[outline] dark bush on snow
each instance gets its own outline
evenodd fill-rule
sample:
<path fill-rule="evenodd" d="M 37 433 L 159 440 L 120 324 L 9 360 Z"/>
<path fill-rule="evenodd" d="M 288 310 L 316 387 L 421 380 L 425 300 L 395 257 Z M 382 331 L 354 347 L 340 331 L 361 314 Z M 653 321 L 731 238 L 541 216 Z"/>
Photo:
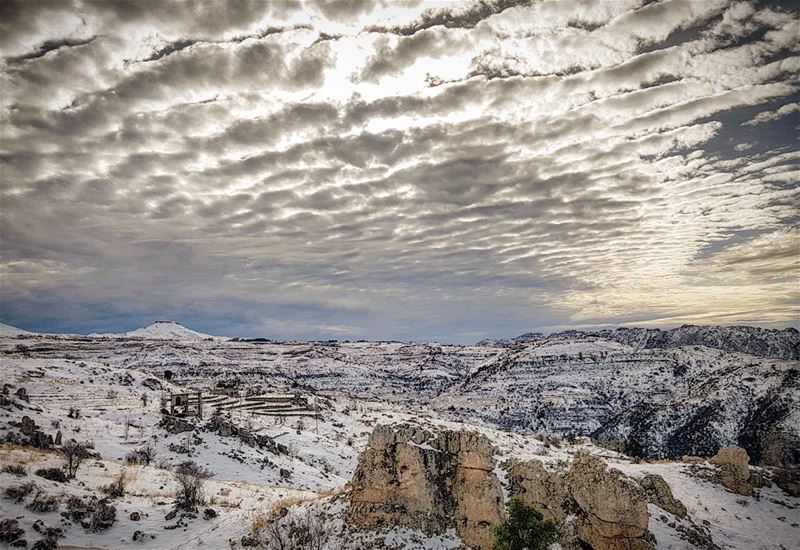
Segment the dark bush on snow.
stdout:
<path fill-rule="evenodd" d="M 116 520 L 116 509 L 106 498 L 98 502 L 93 514 L 90 528 L 94 532 L 100 532 L 108 529 L 113 525 Z"/>
<path fill-rule="evenodd" d="M 6 498 L 15 502 L 16 503 L 20 503 L 36 489 L 36 484 L 32 482 L 28 482 L 23 484 L 15 486 L 10 486 L 6 488 L 4 493 Z"/>
<path fill-rule="evenodd" d="M 24 530 L 20 528 L 17 519 L 5 519 L 0 521 L 0 542 L 11 544 L 20 540 L 24 534 Z"/>
<path fill-rule="evenodd" d="M 2 469 L 2 473 L 8 473 L 14 475 L 18 477 L 23 477 L 27 476 L 27 472 L 24 466 L 18 465 L 8 464 L 10 465 L 5 465 Z"/>
<path fill-rule="evenodd" d="M 60 504 L 60 498 L 54 495 L 49 495 L 40 490 L 36 494 L 33 499 L 26 507 L 29 510 L 36 513 L 45 513 L 55 511 L 57 510 Z"/>
<path fill-rule="evenodd" d="M 36 470 L 35 474 L 40 477 L 49 480 L 57 482 L 67 482 L 68 480 L 67 474 L 60 468 L 41 468 Z"/>
<path fill-rule="evenodd" d="M 558 539 L 558 529 L 552 521 L 544 520 L 542 514 L 519 497 L 515 497 L 511 499 L 507 513 L 504 519 L 496 529 L 495 534 L 494 550 L 516 550 L 524 548 L 528 550 L 545 550 Z"/>

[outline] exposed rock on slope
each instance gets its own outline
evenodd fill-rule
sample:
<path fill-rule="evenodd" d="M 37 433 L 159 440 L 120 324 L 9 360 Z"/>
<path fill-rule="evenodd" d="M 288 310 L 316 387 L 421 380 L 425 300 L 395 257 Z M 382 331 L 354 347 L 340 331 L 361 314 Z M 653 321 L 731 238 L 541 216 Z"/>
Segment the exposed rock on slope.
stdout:
<path fill-rule="evenodd" d="M 646 494 L 649 502 L 680 518 L 684 518 L 687 514 L 687 510 L 684 504 L 674 497 L 671 489 L 664 479 L 660 475 L 652 474 L 646 474 L 639 482 Z"/>
<path fill-rule="evenodd" d="M 492 548 L 493 528 L 502 518 L 504 506 L 500 483 L 494 472 L 493 448 L 485 437 L 471 432 L 443 431 L 433 434 L 421 428 L 407 424 L 398 426 L 377 426 L 371 435 L 368 448 L 362 453 L 352 482 L 351 503 L 347 516 L 350 522 L 367 528 L 401 526 L 420 529 L 429 533 L 441 533 L 453 527 L 467 546 L 480 549 Z M 578 454 L 568 471 L 550 471 L 538 460 L 526 461 L 512 460 L 503 465 L 508 475 L 510 494 L 520 496 L 563 527 L 564 542 L 570 547 L 586 544 L 597 550 L 652 549 L 646 537 L 649 520 L 646 492 L 638 483 L 616 470 L 609 470 L 601 459 L 587 454 Z"/>
<path fill-rule="evenodd" d="M 599 458 L 586 454 L 578 454 L 566 476 L 570 494 L 582 512 L 578 520 L 578 530 L 579 538 L 597 550 L 647 549 L 654 547 L 642 538 L 647 532 L 649 520 L 647 508 L 647 498 L 642 488 L 634 481 L 625 477 L 620 471 L 607 469 L 606 465 Z"/>
<path fill-rule="evenodd" d="M 502 489 L 494 472 L 493 448 L 485 437 L 471 432 L 442 431 L 434 435 L 414 425 L 377 426 L 369 438 L 369 446 L 361 455 L 352 483 L 351 505 L 347 517 L 353 523 L 362 527 L 401 526 L 420 529 L 429 533 L 441 533 L 453 527 L 465 543 L 474 548 L 487 549 L 491 547 L 493 536 L 492 528 L 501 519 L 503 508 Z"/>
<path fill-rule="evenodd" d="M 733 492 L 747 496 L 753 495 L 753 486 L 750 480 L 749 457 L 746 451 L 740 447 L 732 446 L 721 449 L 709 462 L 718 466 L 720 470 L 720 475 L 719 479 L 720 483 Z"/>
<path fill-rule="evenodd" d="M 509 490 L 510 494 L 521 497 L 535 507 L 545 518 L 560 524 L 565 521 L 569 495 L 568 488 L 561 472 L 548 471 L 541 462 L 537 460 L 522 461 L 513 460 L 503 465 L 506 469 L 510 486 Z"/>
<path fill-rule="evenodd" d="M 513 460 L 505 464 L 508 475 L 510 495 L 521 497 L 530 503 L 546 517 L 561 525 L 565 544 L 569 547 L 580 547 L 585 543 L 598 550 L 635 549 L 653 548 L 645 538 L 649 521 L 646 492 L 633 480 L 626 477 L 619 471 L 608 469 L 601 459 L 587 454 L 578 454 L 569 470 L 549 470 L 538 460 L 523 461 Z"/>

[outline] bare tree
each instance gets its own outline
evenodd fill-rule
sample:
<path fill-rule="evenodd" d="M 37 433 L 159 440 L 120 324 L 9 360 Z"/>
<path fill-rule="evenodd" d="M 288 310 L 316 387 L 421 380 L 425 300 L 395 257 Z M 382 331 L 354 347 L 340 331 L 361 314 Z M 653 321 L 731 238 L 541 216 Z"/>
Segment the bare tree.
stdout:
<path fill-rule="evenodd" d="M 94 448 L 93 443 L 87 441 L 83 442 L 78 442 L 71 438 L 61 446 L 59 450 L 65 459 L 64 469 L 69 479 L 73 479 L 81 463 L 87 458 L 91 457 L 89 450 Z"/>
<path fill-rule="evenodd" d="M 187 510 L 195 508 L 198 504 L 202 504 L 204 500 L 203 488 L 207 479 L 214 475 L 211 471 L 199 465 L 192 461 L 186 461 L 177 466 L 173 474 L 175 479 L 178 484 L 178 491 L 176 497 L 176 503 L 177 507 Z"/>
<path fill-rule="evenodd" d="M 155 458 L 156 454 L 156 450 L 153 444 L 148 442 L 137 449 L 130 452 L 126 455 L 125 460 L 128 464 L 137 464 L 150 465 Z"/>

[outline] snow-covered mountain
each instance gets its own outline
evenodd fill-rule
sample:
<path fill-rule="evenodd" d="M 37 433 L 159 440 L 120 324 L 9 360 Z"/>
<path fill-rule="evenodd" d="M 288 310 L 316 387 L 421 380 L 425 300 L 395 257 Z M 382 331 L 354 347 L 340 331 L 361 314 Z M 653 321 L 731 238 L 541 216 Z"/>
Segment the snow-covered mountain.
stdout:
<path fill-rule="evenodd" d="M 135 338 L 159 340 L 195 341 L 215 338 L 214 336 L 198 332 L 188 328 L 174 321 L 164 320 L 159 320 L 147 326 L 123 333 L 91 334 L 88 336 L 97 337 Z"/>
<path fill-rule="evenodd" d="M 771 357 L 787 359 L 800 359 L 800 332 L 794 328 L 778 329 L 770 329 L 746 326 L 706 326 L 685 325 L 672 329 L 621 328 L 592 331 L 570 330 L 551 334 L 547 336 L 541 333 L 527 333 L 511 339 L 489 339 L 478 342 L 478 346 L 510 347 L 522 343 L 550 339 L 560 339 L 601 338 L 625 344 L 637 349 L 665 349 L 696 345 L 700 345 L 732 352 L 739 352 L 764 357 Z"/>
<path fill-rule="evenodd" d="M 13 337 L 26 335 L 30 335 L 34 334 L 34 333 L 6 324 L 0 322 L 0 337 Z"/>
<path fill-rule="evenodd" d="M 216 378 L 235 380 L 249 388 L 285 392 L 301 389 L 360 400 L 370 400 L 398 406 L 427 407 L 452 420 L 484 423 L 524 433 L 553 433 L 583 435 L 653 458 L 675 458 L 687 454 L 711 455 L 724 445 L 737 444 L 745 448 L 756 463 L 796 467 L 800 462 L 800 397 L 797 361 L 715 349 L 719 346 L 744 347 L 755 352 L 778 354 L 791 348 L 781 346 L 797 335 L 794 330 L 772 331 L 751 328 L 721 329 L 695 330 L 693 326 L 669 331 L 619 330 L 588 333 L 574 331 L 546 337 L 538 335 L 509 347 L 404 344 L 397 342 L 281 342 L 214 339 L 168 321 L 112 338 L 30 336 L 30 345 L 26 339 L 0 340 L 0 353 L 17 353 L 21 346 L 28 357 L 56 360 L 68 353 L 77 359 L 160 373 L 169 368 L 183 384 L 201 386 Z M 700 337 L 711 345 L 677 345 Z"/>

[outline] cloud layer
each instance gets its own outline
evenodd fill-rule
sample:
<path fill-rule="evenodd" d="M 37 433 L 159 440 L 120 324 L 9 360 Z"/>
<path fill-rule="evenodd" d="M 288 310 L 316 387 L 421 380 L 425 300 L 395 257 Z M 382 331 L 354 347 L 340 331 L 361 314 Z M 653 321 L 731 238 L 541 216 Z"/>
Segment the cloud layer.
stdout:
<path fill-rule="evenodd" d="M 0 7 L 2 66 L 0 250 L 2 262 L 0 320 L 32 329 L 79 331 L 126 330 L 156 318 L 175 318 L 205 332 L 278 337 L 435 339 L 464 342 L 527 331 L 626 323 L 669 326 L 685 322 L 795 325 L 800 314 L 800 233 L 797 228 L 800 23 L 791 5 L 725 1 L 527 1 L 435 2 L 105 2 L 77 1 L 4 2 Z"/>

